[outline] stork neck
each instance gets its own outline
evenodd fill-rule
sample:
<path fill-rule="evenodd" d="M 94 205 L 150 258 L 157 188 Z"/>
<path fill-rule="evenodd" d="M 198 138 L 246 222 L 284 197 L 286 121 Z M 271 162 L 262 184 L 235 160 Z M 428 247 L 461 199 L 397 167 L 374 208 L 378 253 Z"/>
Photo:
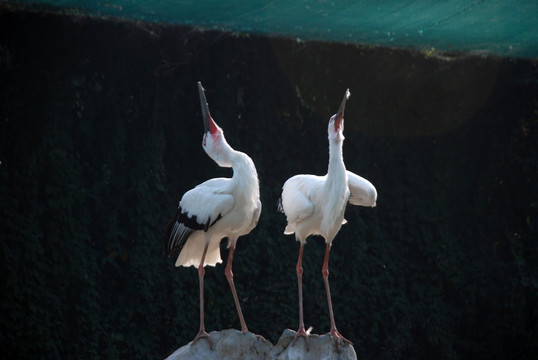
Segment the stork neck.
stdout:
<path fill-rule="evenodd" d="M 343 160 L 343 156 L 342 152 L 343 142 L 341 141 L 329 141 L 329 156 L 328 177 L 336 176 L 340 174 L 345 173 L 346 169 Z"/>
<path fill-rule="evenodd" d="M 204 137 L 203 147 L 206 152 L 219 166 L 224 167 L 232 167 L 232 162 L 236 152 L 226 141 L 222 133 L 217 133 L 217 136 L 213 137 L 208 131 Z"/>
<path fill-rule="evenodd" d="M 336 234 L 342 223 L 346 203 L 349 195 L 348 180 L 342 153 L 342 141 L 329 141 L 329 164 L 328 171 L 322 194 L 324 201 L 323 207 L 324 211 L 320 229 L 327 242 L 330 243 Z"/>
<path fill-rule="evenodd" d="M 255 189 L 256 193 L 259 193 L 259 183 L 256 169 L 254 164 L 252 160 L 249 156 L 244 153 L 237 151 L 233 150 L 231 158 L 232 165 L 233 171 L 232 181 L 234 182 L 234 185 L 240 187 L 242 193 L 248 194 L 252 193 L 251 190 Z"/>

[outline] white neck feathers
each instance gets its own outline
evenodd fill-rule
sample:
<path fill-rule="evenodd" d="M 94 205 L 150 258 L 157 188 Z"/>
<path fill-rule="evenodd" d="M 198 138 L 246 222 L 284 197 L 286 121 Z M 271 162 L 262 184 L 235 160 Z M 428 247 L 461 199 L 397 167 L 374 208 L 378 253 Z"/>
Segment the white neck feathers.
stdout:
<path fill-rule="evenodd" d="M 324 215 L 321 225 L 321 231 L 327 236 L 326 240 L 330 242 L 339 229 L 342 222 L 346 204 L 349 196 L 349 192 L 347 174 L 342 154 L 343 141 L 329 141 L 329 165 L 324 188 L 326 201 Z"/>

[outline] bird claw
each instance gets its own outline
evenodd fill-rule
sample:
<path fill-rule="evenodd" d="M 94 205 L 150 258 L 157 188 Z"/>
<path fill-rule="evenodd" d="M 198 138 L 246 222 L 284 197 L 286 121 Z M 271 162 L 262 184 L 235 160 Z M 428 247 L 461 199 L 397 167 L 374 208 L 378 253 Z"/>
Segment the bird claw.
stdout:
<path fill-rule="evenodd" d="M 309 334 L 304 328 L 300 328 L 296 333 L 294 337 L 294 338 L 290 344 L 290 345 L 294 345 L 298 337 L 302 337 L 305 339 L 306 351 L 309 351 Z"/>
<path fill-rule="evenodd" d="M 264 341 L 268 341 L 261 335 L 260 335 L 252 333 L 257 339 L 266 342 Z"/>
<path fill-rule="evenodd" d="M 328 334 L 332 337 L 346 344 L 353 346 L 353 343 L 340 334 L 336 329 L 331 329 L 331 330 Z"/>
<path fill-rule="evenodd" d="M 202 330 L 200 330 L 198 334 L 195 337 L 191 344 L 191 346 L 195 345 L 195 344 L 199 339 L 204 338 L 208 341 L 210 348 L 212 351 L 214 346 L 212 341 L 209 335 L 206 331 Z"/>

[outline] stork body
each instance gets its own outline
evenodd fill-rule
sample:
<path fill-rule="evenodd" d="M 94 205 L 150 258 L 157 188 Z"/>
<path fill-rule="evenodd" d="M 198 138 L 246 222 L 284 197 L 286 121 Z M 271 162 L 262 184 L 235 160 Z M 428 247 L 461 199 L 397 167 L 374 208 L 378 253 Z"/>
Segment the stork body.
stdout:
<path fill-rule="evenodd" d="M 200 329 L 192 344 L 202 337 L 209 338 L 204 326 L 204 289 L 203 282 L 206 265 L 214 266 L 221 261 L 219 243 L 224 237 L 228 238 L 229 253 L 225 273 L 230 286 L 240 321 L 242 332 L 248 332 L 234 285 L 232 268 L 233 256 L 238 237 L 248 234 L 257 224 L 262 209 L 259 193 L 259 184 L 255 165 L 249 156 L 232 148 L 226 141 L 222 130 L 215 122 L 210 115 L 203 87 L 199 81 L 198 85 L 205 131 L 202 145 L 207 154 L 221 167 L 230 167 L 234 170 L 232 178 L 215 178 L 206 181 L 185 193 L 180 201 L 176 214 L 170 221 L 166 231 L 166 252 L 169 257 L 179 253 L 175 266 L 198 266 L 200 288 Z"/>
<path fill-rule="evenodd" d="M 349 97 L 349 91 L 347 91 L 337 114 L 333 115 L 329 121 L 328 129 L 329 147 L 329 162 L 328 171 L 325 176 L 306 175 L 302 174 L 291 177 L 284 184 L 281 197 L 281 208 L 287 219 L 285 234 L 295 234 L 296 240 L 300 242 L 299 254 L 296 269 L 298 280 L 299 310 L 299 327 L 294 341 L 300 336 L 304 337 L 308 345 L 308 334 L 304 328 L 302 298 L 302 256 L 307 237 L 311 235 L 320 235 L 325 239 L 326 249 L 322 269 L 322 273 L 325 284 L 331 324 L 330 335 L 348 341 L 337 330 L 335 324 L 328 278 L 329 272 L 328 262 L 331 245 L 342 225 L 346 223 L 344 217 L 345 209 L 348 204 L 366 206 L 375 206 L 377 197 L 376 189 L 369 181 L 347 170 L 343 160 L 342 149 L 344 137 L 343 132 L 343 118 L 345 105 Z"/>

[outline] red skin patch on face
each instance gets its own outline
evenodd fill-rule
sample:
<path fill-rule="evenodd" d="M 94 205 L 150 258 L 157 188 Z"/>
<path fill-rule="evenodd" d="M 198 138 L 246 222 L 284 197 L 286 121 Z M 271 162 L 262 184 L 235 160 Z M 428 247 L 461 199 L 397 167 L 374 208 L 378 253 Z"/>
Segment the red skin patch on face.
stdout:
<path fill-rule="evenodd" d="M 211 116 L 209 113 L 209 127 L 210 133 L 214 136 L 215 136 L 218 130 L 218 128 Z"/>
<path fill-rule="evenodd" d="M 214 141 L 216 141 L 217 137 L 217 132 L 218 134 L 219 129 L 216 124 L 212 118 L 210 114 L 208 114 L 209 118 L 209 132 L 211 135 Z M 204 134 L 203 142 L 203 146 L 206 146 L 206 138 L 207 134 L 208 133 Z"/>
<path fill-rule="evenodd" d="M 338 132 L 341 126 L 342 117 L 339 117 L 335 120 L 334 125 L 335 132 Z"/>

